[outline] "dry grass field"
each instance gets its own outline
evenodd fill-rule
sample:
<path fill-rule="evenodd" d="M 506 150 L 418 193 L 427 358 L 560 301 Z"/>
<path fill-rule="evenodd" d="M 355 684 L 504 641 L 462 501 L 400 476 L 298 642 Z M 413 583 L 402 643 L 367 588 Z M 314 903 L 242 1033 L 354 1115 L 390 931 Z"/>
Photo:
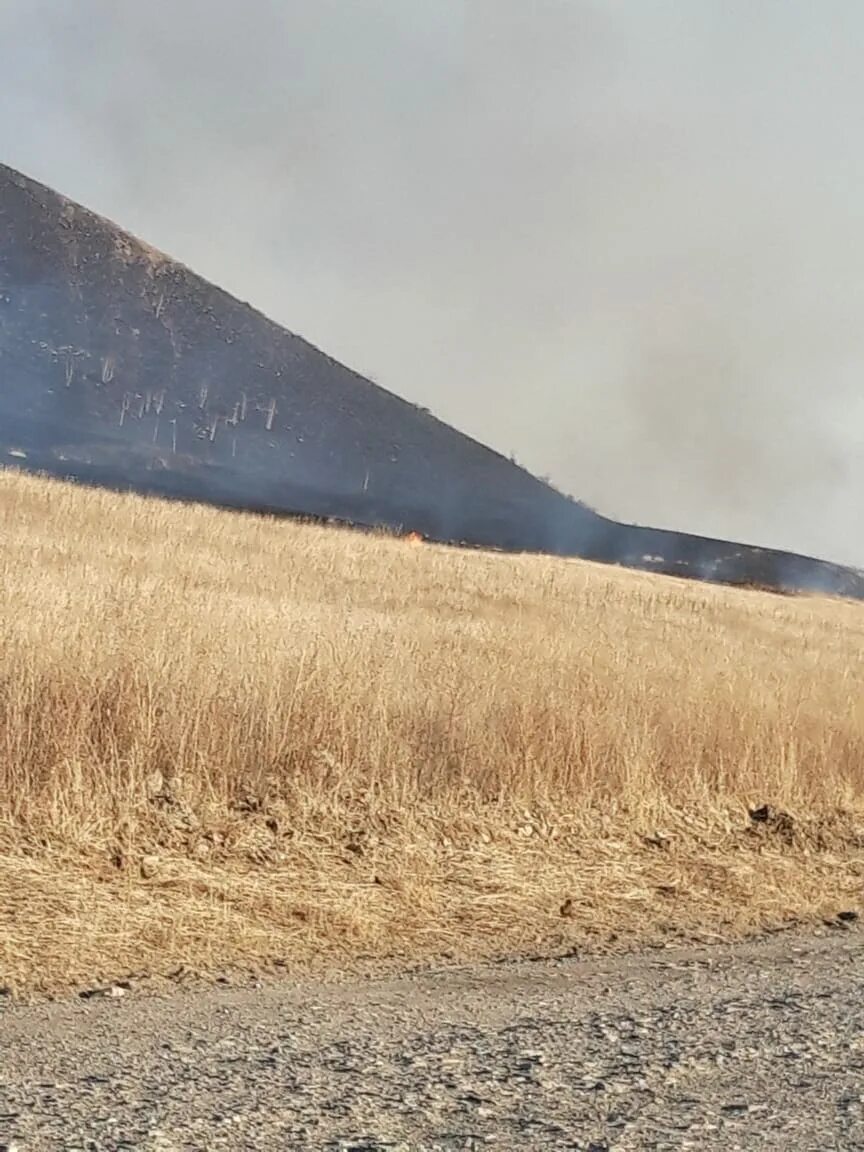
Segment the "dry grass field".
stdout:
<path fill-rule="evenodd" d="M 394 539 L 113 495 L 5 472 L 0 485 L 0 983 L 24 992 L 89 985 L 126 975 L 257 967 L 322 968 L 598 948 L 734 935 L 861 908 L 864 882 L 864 606 L 709 587 L 561 560 L 465 552 Z"/>

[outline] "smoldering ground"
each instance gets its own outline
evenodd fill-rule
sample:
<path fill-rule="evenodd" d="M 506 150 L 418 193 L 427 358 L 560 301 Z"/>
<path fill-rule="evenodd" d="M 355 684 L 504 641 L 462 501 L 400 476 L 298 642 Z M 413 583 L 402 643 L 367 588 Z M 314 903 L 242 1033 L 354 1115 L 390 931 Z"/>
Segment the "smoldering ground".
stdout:
<path fill-rule="evenodd" d="M 864 352 L 861 197 L 864 169 L 853 121 L 860 99 L 864 13 L 853 2 L 615 2 L 469 0 L 407 5 L 396 0 L 264 0 L 111 5 L 105 0 L 7 0 L 0 10 L 0 157 L 110 216 L 385 385 L 521 461 L 609 515 L 864 563 L 859 493 L 864 489 L 864 403 L 858 377 Z"/>

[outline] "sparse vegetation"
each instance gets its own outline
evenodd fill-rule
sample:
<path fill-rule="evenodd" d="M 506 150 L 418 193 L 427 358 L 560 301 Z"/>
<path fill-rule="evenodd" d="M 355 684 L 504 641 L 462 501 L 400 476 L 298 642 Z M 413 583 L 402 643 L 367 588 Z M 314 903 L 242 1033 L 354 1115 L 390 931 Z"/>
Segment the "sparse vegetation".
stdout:
<path fill-rule="evenodd" d="M 864 857 L 864 610 L 859 604 L 787 598 L 692 584 L 567 561 L 466 552 L 91 491 L 9 472 L 0 476 L 0 982 L 19 988 L 66 986 L 135 972 L 270 963 L 343 965 L 363 959 L 424 960 L 735 933 L 860 908 Z"/>

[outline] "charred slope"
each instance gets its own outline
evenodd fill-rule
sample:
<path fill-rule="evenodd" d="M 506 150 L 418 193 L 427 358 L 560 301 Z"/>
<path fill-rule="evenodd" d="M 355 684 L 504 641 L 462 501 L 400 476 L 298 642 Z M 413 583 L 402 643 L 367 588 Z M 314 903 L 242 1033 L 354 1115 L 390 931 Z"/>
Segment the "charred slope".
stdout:
<path fill-rule="evenodd" d="M 864 575 L 821 561 L 674 533 L 621 525 L 560 494 L 513 463 L 345 367 L 303 340 L 106 221 L 34 181 L 0 165 L 0 462 L 89 482 L 238 508 L 406 528 L 435 540 L 575 556 L 721 582 L 864 596 Z"/>

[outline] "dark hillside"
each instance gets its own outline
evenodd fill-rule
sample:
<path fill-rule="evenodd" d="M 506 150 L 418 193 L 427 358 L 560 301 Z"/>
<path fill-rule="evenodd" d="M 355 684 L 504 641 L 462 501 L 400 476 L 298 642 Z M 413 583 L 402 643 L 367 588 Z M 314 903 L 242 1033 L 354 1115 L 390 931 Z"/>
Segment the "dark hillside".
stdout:
<path fill-rule="evenodd" d="M 0 166 L 0 462 L 91 482 L 241 508 L 329 518 L 417 531 L 435 540 L 584 557 L 716 581 L 864 596 L 864 576 L 847 569 L 802 557 L 614 523 L 558 493 L 513 463 L 343 366 L 303 340 L 108 222 L 8 168 Z"/>

